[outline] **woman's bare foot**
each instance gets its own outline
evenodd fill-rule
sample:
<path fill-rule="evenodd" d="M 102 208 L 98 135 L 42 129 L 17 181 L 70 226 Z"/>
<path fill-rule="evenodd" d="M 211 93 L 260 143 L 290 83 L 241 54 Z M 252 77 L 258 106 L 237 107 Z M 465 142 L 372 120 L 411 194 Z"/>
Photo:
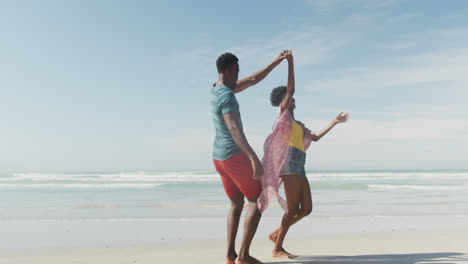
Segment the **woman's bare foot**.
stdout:
<path fill-rule="evenodd" d="M 278 230 L 275 230 L 275 231 L 269 234 L 268 237 L 272 242 L 276 243 L 276 241 L 278 234 Z"/>
<path fill-rule="evenodd" d="M 282 248 L 278 250 L 273 250 L 272 253 L 273 257 L 282 258 L 295 258 L 298 256 L 293 255 L 285 250 L 286 249 Z"/>
<path fill-rule="evenodd" d="M 235 262 L 235 264 L 263 264 L 263 262 L 261 262 L 261 261 L 250 256 L 248 256 L 243 259 L 237 258 Z"/>
<path fill-rule="evenodd" d="M 228 256 L 226 258 L 226 264 L 234 264 L 236 263 L 237 253 L 236 255 Z"/>

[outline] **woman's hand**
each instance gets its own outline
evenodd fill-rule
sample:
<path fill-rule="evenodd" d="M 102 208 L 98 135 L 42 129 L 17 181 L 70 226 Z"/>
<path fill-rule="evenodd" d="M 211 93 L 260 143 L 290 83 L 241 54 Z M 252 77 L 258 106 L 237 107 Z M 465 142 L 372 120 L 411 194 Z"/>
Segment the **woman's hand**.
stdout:
<path fill-rule="evenodd" d="M 349 113 L 344 114 L 346 115 L 342 115 L 343 113 L 342 111 L 335 119 L 333 122 L 336 124 L 347 122 L 349 118 Z"/>
<path fill-rule="evenodd" d="M 293 61 L 293 57 L 292 52 L 291 50 L 286 50 L 285 52 L 286 60 L 287 58 L 288 62 L 292 62 Z"/>

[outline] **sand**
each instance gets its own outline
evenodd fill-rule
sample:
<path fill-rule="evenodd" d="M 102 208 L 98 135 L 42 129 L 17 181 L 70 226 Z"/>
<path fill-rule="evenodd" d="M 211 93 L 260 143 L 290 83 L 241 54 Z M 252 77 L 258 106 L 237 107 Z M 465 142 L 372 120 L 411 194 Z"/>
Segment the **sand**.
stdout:
<path fill-rule="evenodd" d="M 312 263 L 316 264 L 329 263 L 337 264 L 354 263 L 400 264 L 433 263 L 443 264 L 452 263 L 468 263 L 468 229 L 463 228 L 458 230 L 406 231 L 360 233 L 336 235 L 324 235 L 306 238 L 295 238 L 287 239 L 284 247 L 292 253 L 299 255 L 296 260 L 279 259 L 271 257 L 272 242 L 260 236 L 255 238 L 251 250 L 252 255 L 267 263 Z M 213 239 L 208 241 L 182 242 L 176 243 L 138 246 L 85 248 L 33 250 L 27 250 L 13 251 L 0 253 L 0 263 L 17 264 L 58 264 L 71 263 L 75 264 L 84 263 L 139 263 L 143 264 L 166 263 L 224 263 L 225 240 Z"/>

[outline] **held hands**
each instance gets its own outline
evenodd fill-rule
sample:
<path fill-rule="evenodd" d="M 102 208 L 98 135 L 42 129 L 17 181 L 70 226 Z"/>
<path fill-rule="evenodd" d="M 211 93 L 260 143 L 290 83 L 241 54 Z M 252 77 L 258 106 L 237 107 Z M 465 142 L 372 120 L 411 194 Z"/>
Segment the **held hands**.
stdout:
<path fill-rule="evenodd" d="M 293 58 L 292 51 L 290 50 L 284 50 L 283 52 L 285 56 L 289 63 L 293 62 Z"/>
<path fill-rule="evenodd" d="M 344 114 L 346 115 L 342 115 L 343 113 L 342 111 L 335 119 L 333 122 L 336 124 L 347 122 L 349 118 L 349 113 Z"/>
<path fill-rule="evenodd" d="M 289 50 L 283 50 L 278 56 L 275 60 L 275 61 L 279 63 L 283 60 L 288 58 L 288 54 L 290 54 L 292 58 L 292 52 Z"/>

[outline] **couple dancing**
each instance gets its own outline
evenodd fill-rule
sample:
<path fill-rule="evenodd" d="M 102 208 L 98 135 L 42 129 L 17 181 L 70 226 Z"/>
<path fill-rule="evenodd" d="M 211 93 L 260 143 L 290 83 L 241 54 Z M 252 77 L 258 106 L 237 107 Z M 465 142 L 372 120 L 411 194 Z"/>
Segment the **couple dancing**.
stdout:
<path fill-rule="evenodd" d="M 335 125 L 347 121 L 350 115 L 341 113 L 331 122 L 329 126 L 318 134 L 313 133 L 294 117 L 295 102 L 294 95 L 295 89 L 293 56 L 291 50 L 283 50 L 275 60 L 266 67 L 244 79 L 238 80 L 239 66 L 237 57 L 230 53 L 223 53 L 217 60 L 218 80 L 211 90 L 211 106 L 216 133 L 213 151 L 213 162 L 221 178 L 224 189 L 231 202 L 231 206 L 227 220 L 227 246 L 226 264 L 245 264 L 263 263 L 249 255 L 249 249 L 260 220 L 262 213 L 273 199 L 277 198 L 285 212 L 278 229 L 272 232 L 269 237 L 275 244 L 272 253 L 274 257 L 294 258 L 295 256 L 287 252 L 283 247 L 284 238 L 290 226 L 309 214 L 312 210 L 312 204 L 310 188 L 305 172 L 305 152 L 310 145 L 311 141 L 317 141 L 330 131 Z M 281 63 L 285 58 L 288 63 L 288 78 L 286 86 L 280 86 L 273 89 L 270 96 L 271 104 L 275 107 L 279 107 L 279 113 L 274 125 L 272 134 L 269 135 L 264 144 L 264 156 L 261 162 L 249 144 L 244 133 L 238 103 L 234 94 L 241 92 L 263 80 L 275 67 Z M 242 211 L 244 207 L 248 208 L 244 224 L 244 232 L 239 255 L 235 249 L 235 241 Z M 278 189 L 284 181 L 286 200 L 279 196 Z M 244 205 L 244 196 L 248 201 Z"/>

